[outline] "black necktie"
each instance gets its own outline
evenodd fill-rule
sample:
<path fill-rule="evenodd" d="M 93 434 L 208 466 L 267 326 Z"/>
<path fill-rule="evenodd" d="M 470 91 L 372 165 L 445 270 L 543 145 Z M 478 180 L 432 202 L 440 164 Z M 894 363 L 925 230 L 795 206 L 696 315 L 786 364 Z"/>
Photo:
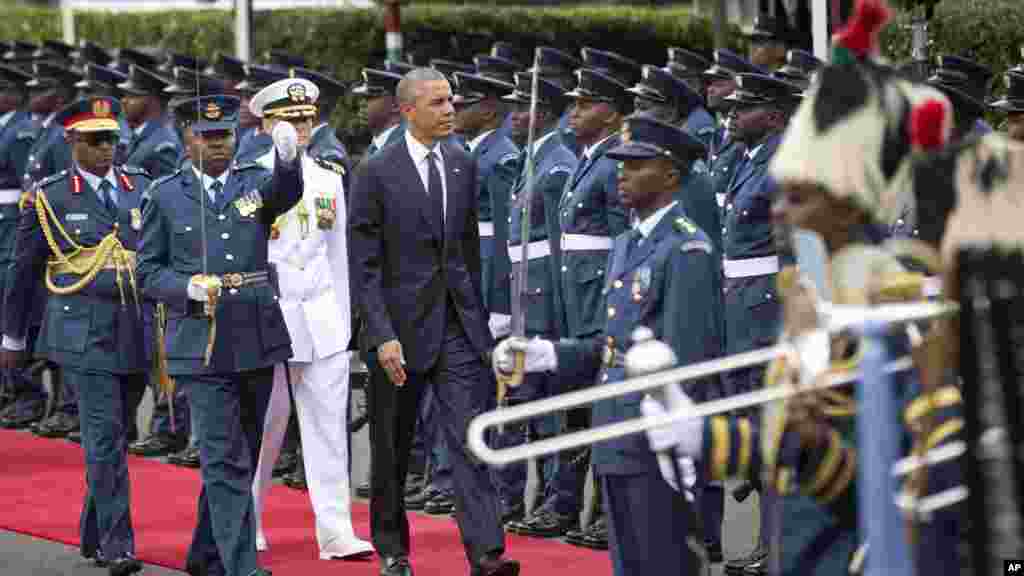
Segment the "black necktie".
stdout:
<path fill-rule="evenodd" d="M 428 156 L 428 193 L 430 197 L 432 205 L 434 221 L 439 237 L 443 239 L 444 237 L 443 189 L 440 171 L 437 162 L 437 152 L 431 152 Z"/>
<path fill-rule="evenodd" d="M 103 203 L 107 210 L 113 213 L 117 213 L 117 204 L 114 198 L 114 194 L 113 187 L 108 180 L 105 179 L 100 182 L 100 193 Z"/>
<path fill-rule="evenodd" d="M 210 186 L 208 193 L 210 200 L 212 204 L 216 204 L 218 200 L 219 195 L 222 189 L 222 185 L 219 180 L 215 180 Z"/>

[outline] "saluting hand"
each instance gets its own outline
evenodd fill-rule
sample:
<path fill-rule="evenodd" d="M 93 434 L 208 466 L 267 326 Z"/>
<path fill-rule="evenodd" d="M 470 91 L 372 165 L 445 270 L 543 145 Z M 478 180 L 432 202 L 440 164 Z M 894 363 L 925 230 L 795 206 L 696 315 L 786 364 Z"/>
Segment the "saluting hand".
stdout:
<path fill-rule="evenodd" d="M 298 149 L 298 137 L 297 132 L 293 125 L 288 122 L 278 122 L 272 131 L 272 140 L 278 156 L 283 162 L 290 163 L 296 158 Z"/>
<path fill-rule="evenodd" d="M 392 383 L 398 386 L 402 386 L 406 383 L 407 376 L 404 369 L 404 357 L 401 344 L 398 340 L 390 340 L 378 346 L 377 352 L 380 365 L 385 371 Z"/>

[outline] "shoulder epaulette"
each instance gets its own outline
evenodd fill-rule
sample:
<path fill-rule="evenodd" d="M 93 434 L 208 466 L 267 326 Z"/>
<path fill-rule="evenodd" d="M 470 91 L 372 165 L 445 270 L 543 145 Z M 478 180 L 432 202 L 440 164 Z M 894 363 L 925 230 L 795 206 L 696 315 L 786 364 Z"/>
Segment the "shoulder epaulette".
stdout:
<path fill-rule="evenodd" d="M 166 150 L 177 151 L 177 146 L 174 142 L 168 141 L 164 141 L 166 142 L 161 143 L 154 147 L 154 152 L 158 153 L 162 152 Z"/>
<path fill-rule="evenodd" d="M 44 178 L 37 183 L 38 187 L 42 188 L 54 183 L 59 182 L 65 179 L 68 175 L 68 170 L 63 170 L 59 172 Z"/>
<path fill-rule="evenodd" d="M 314 160 L 316 164 L 323 168 L 343 176 L 346 174 L 346 170 L 343 164 L 321 157 L 316 157 Z"/>
<path fill-rule="evenodd" d="M 519 156 L 519 152 L 509 152 L 501 157 L 498 161 L 499 164 L 506 164 L 510 162 L 514 162 L 518 160 Z"/>
<path fill-rule="evenodd" d="M 182 169 L 180 166 L 177 170 L 170 174 L 165 175 L 154 180 L 151 187 L 154 188 L 178 176 L 182 173 Z"/>
<path fill-rule="evenodd" d="M 553 167 L 549 172 L 549 174 L 553 175 L 557 174 L 562 173 L 572 174 L 573 170 L 566 165 L 562 164 L 558 164 Z"/>
<path fill-rule="evenodd" d="M 262 166 L 254 161 L 243 162 L 237 163 L 232 166 L 232 171 L 239 171 L 256 168 L 262 168 Z"/>
<path fill-rule="evenodd" d="M 704 240 L 690 240 L 681 244 L 680 248 L 681 252 L 701 251 L 712 255 L 713 249 L 710 243 Z"/>
<path fill-rule="evenodd" d="M 151 178 L 151 175 L 143 168 L 138 166 L 130 165 L 123 165 L 118 168 L 125 174 L 130 175 L 141 175 L 146 177 Z"/>
<path fill-rule="evenodd" d="M 684 216 L 677 217 L 673 223 L 675 229 L 679 232 L 684 232 L 690 234 L 695 234 L 698 229 L 694 223 Z"/>

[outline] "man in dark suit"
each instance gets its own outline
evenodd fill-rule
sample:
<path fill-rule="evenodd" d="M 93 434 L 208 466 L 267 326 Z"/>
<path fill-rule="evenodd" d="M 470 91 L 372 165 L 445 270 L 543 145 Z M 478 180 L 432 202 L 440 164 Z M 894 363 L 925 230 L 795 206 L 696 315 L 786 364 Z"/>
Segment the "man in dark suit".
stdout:
<path fill-rule="evenodd" d="M 349 226 L 353 289 L 364 323 L 362 344 L 371 376 L 369 401 L 372 460 L 371 485 L 371 526 L 373 543 L 382 559 L 382 576 L 411 576 L 409 560 L 409 527 L 404 508 L 403 490 L 416 416 L 425 389 L 432 386 L 453 469 L 457 520 L 474 576 L 517 576 L 520 564 L 502 558 L 504 543 L 498 496 L 489 470 L 469 455 L 465 437 L 470 419 L 494 405 L 494 383 L 485 364 L 493 345 L 480 292 L 480 247 L 476 205 L 476 163 L 465 151 L 449 143 L 454 121 L 451 87 L 443 74 L 432 69 L 417 69 L 407 73 L 396 89 L 400 110 L 408 125 L 403 141 L 387 147 L 361 164 L 354 177 Z"/>

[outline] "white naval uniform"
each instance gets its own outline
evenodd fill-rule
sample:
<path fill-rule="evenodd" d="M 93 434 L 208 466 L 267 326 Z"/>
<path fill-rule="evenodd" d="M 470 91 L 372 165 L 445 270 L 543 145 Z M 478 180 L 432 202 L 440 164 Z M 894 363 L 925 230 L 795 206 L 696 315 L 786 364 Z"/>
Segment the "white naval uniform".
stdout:
<path fill-rule="evenodd" d="M 341 177 L 302 154 L 305 191 L 302 202 L 308 213 L 308 227 L 304 238 L 297 205 L 279 220 L 279 237 L 269 241 L 269 261 L 276 265 L 280 289 L 280 304 L 292 343 L 293 355 L 289 363 L 309 493 L 316 519 L 316 533 L 321 559 L 337 558 L 373 552 L 372 544 L 356 537 L 351 521 L 347 421 L 350 354 L 347 350 L 351 334 L 345 204 Z M 262 501 L 271 485 L 273 468 L 279 454 L 291 412 L 285 369 L 279 365 L 275 367 L 274 384 L 266 416 L 259 462 L 254 479 L 253 489 L 259 548 L 266 549 L 261 520 Z M 333 199 L 337 205 L 333 228 L 326 230 L 318 229 L 316 202 L 318 198 Z M 256 161 L 272 166 L 272 152 Z"/>

